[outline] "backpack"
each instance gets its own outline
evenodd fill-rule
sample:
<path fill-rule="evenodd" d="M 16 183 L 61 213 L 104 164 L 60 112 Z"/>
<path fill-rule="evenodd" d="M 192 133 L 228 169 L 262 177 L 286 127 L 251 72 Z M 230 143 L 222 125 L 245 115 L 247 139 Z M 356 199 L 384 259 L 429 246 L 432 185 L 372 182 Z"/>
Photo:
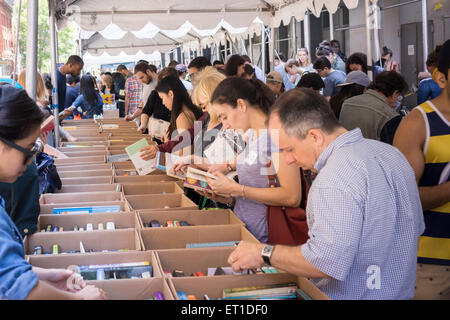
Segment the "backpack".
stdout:
<path fill-rule="evenodd" d="M 36 164 L 38 172 L 39 194 L 49 193 L 53 193 L 57 190 L 60 190 L 62 186 L 62 182 L 61 181 L 55 165 L 54 164 L 54 158 L 45 153 L 39 153 L 36 157 Z"/>

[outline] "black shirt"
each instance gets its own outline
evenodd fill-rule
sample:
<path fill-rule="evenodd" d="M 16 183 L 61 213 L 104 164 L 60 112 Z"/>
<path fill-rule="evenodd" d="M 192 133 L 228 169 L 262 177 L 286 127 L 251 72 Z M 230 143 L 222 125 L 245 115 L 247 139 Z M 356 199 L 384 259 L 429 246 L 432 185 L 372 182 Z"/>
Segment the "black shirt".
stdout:
<path fill-rule="evenodd" d="M 156 90 L 153 90 L 150 95 L 143 109 L 143 113 L 149 116 L 149 117 L 153 116 L 153 118 L 158 119 L 164 120 L 165 121 L 170 122 L 171 115 L 171 111 L 164 106 L 163 103 Z"/>

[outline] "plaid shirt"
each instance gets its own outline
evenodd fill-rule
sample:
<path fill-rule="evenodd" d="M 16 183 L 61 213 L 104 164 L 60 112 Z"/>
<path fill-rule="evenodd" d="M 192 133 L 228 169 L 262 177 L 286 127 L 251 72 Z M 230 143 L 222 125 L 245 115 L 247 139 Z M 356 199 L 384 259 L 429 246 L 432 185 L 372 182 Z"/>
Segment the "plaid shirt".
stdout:
<path fill-rule="evenodd" d="M 127 79 L 125 85 L 125 93 L 128 94 L 129 100 L 129 107 L 128 112 L 129 114 L 133 114 L 139 107 L 141 100 L 142 90 L 142 86 L 135 75 L 133 75 L 133 76 Z"/>

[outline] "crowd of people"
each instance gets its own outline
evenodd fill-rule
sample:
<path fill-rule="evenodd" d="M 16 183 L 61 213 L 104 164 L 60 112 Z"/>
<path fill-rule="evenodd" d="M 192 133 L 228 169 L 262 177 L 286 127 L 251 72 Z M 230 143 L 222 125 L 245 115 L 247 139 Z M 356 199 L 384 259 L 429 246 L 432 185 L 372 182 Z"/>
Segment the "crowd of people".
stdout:
<path fill-rule="evenodd" d="M 158 152 L 177 154 L 174 171 L 183 175 L 190 166 L 207 171 L 216 177 L 207 181 L 212 192 L 185 189 L 185 194 L 202 207 L 231 208 L 261 244 L 253 244 L 242 241 L 227 260 L 235 271 L 260 267 L 266 264 L 312 280 L 325 294 L 334 299 L 450 299 L 450 39 L 431 52 L 427 60 L 428 72 L 419 74 L 418 106 L 411 110 L 402 106 L 402 95 L 409 89 L 390 50 L 384 47 L 381 61 L 369 63 L 365 54 L 358 52 L 345 57 L 338 41 L 322 41 L 312 58 L 306 48 L 299 49 L 295 58 L 284 60 L 283 54 L 277 54 L 274 69 L 266 74 L 245 55 L 230 55 L 225 63 L 200 56 L 192 60 L 187 66 L 174 61 L 161 70 L 145 61 L 138 62 L 132 71 L 121 64 L 114 73 L 103 73 L 99 82 L 90 73 L 79 77 L 84 64 L 80 57 L 72 56 L 58 71 L 58 104 L 61 117 L 90 118 L 102 113 L 102 94 L 114 94 L 122 117 L 127 121 L 137 121 L 140 133 L 153 135 L 156 144 L 141 149 L 141 159 L 148 160 L 155 158 Z M 36 231 L 28 221 L 26 233 L 18 211 L 8 215 L 1 205 L 0 280 L 2 284 L 1 298 L 101 298 L 105 295 L 97 288 L 89 286 L 69 272 L 33 268 L 23 260 L 22 236 Z M 0 85 L 0 177 L 5 189 L 20 182 L 23 189 L 30 184 L 20 181 L 32 165 L 32 155 L 42 150 L 35 142 L 47 143 L 47 137 L 40 137 L 38 128 L 49 104 L 48 78 L 38 76 L 38 92 L 35 104 L 22 90 Z M 268 222 L 268 212 L 273 207 L 303 209 L 307 219 L 306 241 L 292 245 L 268 243 L 276 231 Z M 213 158 L 217 143 L 232 145 L 232 155 L 221 161 Z M 79 290 L 72 292 L 61 290 L 61 282 L 70 277 L 79 284 Z M 0 193 L 8 208 L 14 208 L 10 190 Z M 36 204 L 36 198 L 28 199 L 29 208 Z M 63 139 L 75 139 L 64 133 Z"/>

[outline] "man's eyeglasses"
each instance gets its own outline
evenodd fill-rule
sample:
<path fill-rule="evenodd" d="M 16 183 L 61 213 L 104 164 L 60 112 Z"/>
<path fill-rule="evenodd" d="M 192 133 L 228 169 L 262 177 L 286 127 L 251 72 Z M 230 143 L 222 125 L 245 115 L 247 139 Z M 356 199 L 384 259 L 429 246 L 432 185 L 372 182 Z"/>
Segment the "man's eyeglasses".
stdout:
<path fill-rule="evenodd" d="M 0 141 L 1 141 L 10 147 L 15 149 L 21 152 L 25 155 L 24 165 L 26 165 L 34 155 L 38 152 L 39 148 L 39 146 L 35 143 L 33 147 L 30 149 L 26 149 L 18 145 L 13 142 L 8 140 L 1 137 L 0 136 Z"/>

